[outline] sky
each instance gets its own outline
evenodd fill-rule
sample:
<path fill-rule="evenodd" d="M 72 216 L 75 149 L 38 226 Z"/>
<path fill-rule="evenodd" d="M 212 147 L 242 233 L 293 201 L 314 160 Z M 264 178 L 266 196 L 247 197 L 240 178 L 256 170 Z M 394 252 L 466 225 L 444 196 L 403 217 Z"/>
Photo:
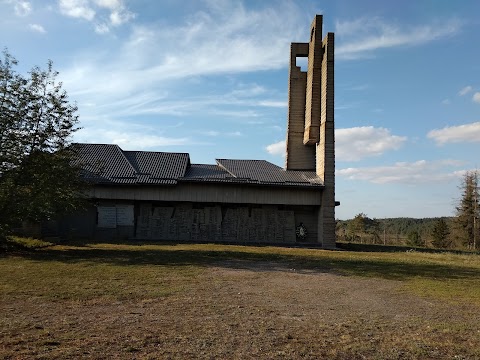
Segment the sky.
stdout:
<path fill-rule="evenodd" d="M 336 210 L 336 218 L 349 219 L 362 212 L 371 218 L 453 216 L 460 194 L 459 186 L 466 171 L 479 169 L 480 158 L 480 0 L 418 0 L 338 0 L 332 1 L 286 0 L 0 0 L 0 45 L 20 61 L 17 70 L 25 74 L 35 65 L 45 68 L 48 60 L 52 60 L 70 100 L 78 105 L 81 130 L 75 133 L 73 142 L 118 144 L 124 150 L 189 152 L 192 163 L 214 164 L 216 158 L 263 159 L 284 167 L 288 90 L 288 73 L 291 42 L 308 42 L 310 25 L 315 14 L 323 14 L 323 33 L 335 32 L 335 89 L 336 199 L 342 203 Z"/>

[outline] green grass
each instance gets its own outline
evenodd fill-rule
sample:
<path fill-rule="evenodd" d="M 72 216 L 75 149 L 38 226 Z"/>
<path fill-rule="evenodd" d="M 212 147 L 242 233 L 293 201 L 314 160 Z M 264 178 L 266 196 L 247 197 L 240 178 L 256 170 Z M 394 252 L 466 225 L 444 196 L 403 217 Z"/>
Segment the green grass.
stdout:
<path fill-rule="evenodd" d="M 94 358 L 98 355 L 120 359 L 175 358 L 320 358 L 343 359 L 357 358 L 390 359 L 479 358 L 478 320 L 480 305 L 480 256 L 450 253 L 329 251 L 316 249 L 238 246 L 211 244 L 151 244 L 86 244 L 54 245 L 26 251 L 15 249 L 0 255 L 0 358 Z M 383 309 L 382 302 L 392 300 L 402 308 Z M 318 293 L 327 294 L 328 304 L 317 303 Z M 372 308 L 367 301 L 375 301 L 379 295 L 384 299 Z M 411 305 L 420 305 L 418 311 L 411 310 Z M 355 307 L 359 292 L 361 305 Z M 427 302 L 414 295 L 424 296 Z"/>
<path fill-rule="evenodd" d="M 53 243 L 33 238 L 30 237 L 8 236 L 6 242 L 7 246 L 14 249 L 33 250 L 39 249 L 47 247 L 54 245 Z"/>
<path fill-rule="evenodd" d="M 395 252 L 391 253 L 360 252 L 289 248 L 238 246 L 210 244 L 146 244 L 142 245 L 124 244 L 92 244 L 83 246 L 53 246 L 32 252 L 8 254 L 0 258 L 0 289 L 5 294 L 21 293 L 31 295 L 75 299 L 90 299 L 100 296 L 106 298 L 147 297 L 161 296 L 179 290 L 179 285 L 187 280 L 192 281 L 204 268 L 221 261 L 230 260 L 245 261 L 269 261 L 300 270 L 331 272 L 352 276 L 398 280 L 403 282 L 405 289 L 420 295 L 458 302 L 466 302 L 480 305 L 480 256 L 448 253 Z"/>

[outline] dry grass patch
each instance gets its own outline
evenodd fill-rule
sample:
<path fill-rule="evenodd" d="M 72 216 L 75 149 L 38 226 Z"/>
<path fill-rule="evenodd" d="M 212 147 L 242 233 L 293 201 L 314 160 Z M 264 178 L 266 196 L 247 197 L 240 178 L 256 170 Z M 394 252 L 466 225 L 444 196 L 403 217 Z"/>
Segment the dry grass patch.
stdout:
<path fill-rule="evenodd" d="M 266 247 L 180 244 L 115 245 L 107 244 L 91 244 L 83 246 L 55 246 L 30 252 L 0 254 L 0 358 L 11 359 L 23 358 L 42 359 L 110 358 L 129 359 L 187 358 L 278 359 L 294 358 L 436 359 L 443 358 L 480 359 L 480 300 L 478 294 L 480 274 L 480 258 L 474 255 L 405 253 L 364 253 Z"/>

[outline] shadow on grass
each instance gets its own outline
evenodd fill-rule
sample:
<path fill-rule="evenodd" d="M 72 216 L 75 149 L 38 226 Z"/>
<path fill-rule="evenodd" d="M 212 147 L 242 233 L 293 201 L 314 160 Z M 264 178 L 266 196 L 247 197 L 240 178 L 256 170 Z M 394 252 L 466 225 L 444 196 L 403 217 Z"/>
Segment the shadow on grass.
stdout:
<path fill-rule="evenodd" d="M 145 248 L 138 246 L 132 246 L 126 249 L 117 247 L 103 248 L 85 246 L 62 249 L 56 248 L 51 248 L 30 252 L 15 252 L 13 255 L 37 261 L 58 261 L 66 263 L 99 263 L 123 266 L 170 266 L 174 267 L 191 266 L 209 267 L 213 266 L 254 271 L 292 271 L 310 273 L 314 272 L 321 273 L 329 272 L 341 275 L 353 275 L 367 277 L 377 277 L 396 280 L 407 280 L 412 278 L 443 279 L 455 279 L 472 280 L 480 278 L 480 268 L 461 266 L 453 264 L 439 264 L 413 261 L 406 253 L 404 258 L 393 258 L 386 255 L 384 259 L 373 258 L 366 255 L 353 258 L 344 256 L 342 252 L 319 252 L 312 255 L 296 254 L 284 254 L 272 252 L 259 252 L 255 250 L 249 251 L 247 246 L 243 251 L 217 249 L 176 249 L 169 243 L 167 249 L 158 244 L 148 244 L 156 246 Z M 1 254 L 0 258 L 10 256 L 9 254 Z"/>

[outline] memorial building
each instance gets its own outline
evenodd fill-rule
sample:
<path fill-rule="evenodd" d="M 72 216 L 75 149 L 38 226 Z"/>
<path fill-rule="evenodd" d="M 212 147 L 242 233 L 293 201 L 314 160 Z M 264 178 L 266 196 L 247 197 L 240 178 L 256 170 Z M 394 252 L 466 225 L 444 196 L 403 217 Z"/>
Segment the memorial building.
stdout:
<path fill-rule="evenodd" d="M 93 238 L 104 241 L 127 239 L 205 242 L 283 244 L 306 243 L 328 248 L 335 248 L 335 204 L 334 103 L 334 33 L 328 33 L 322 40 L 322 15 L 316 15 L 312 23 L 308 43 L 291 43 L 289 82 L 288 118 L 286 142 L 286 162 L 285 169 L 263 160 L 217 159 L 215 164 L 192 164 L 188 153 L 126 151 L 113 144 L 78 144 L 79 163 L 83 167 L 82 175 L 91 184 L 87 193 L 90 205 L 85 211 L 65 217 L 57 223 L 62 236 Z M 306 57 L 308 61 L 307 71 L 302 71 L 296 63 L 298 57 Z"/>

